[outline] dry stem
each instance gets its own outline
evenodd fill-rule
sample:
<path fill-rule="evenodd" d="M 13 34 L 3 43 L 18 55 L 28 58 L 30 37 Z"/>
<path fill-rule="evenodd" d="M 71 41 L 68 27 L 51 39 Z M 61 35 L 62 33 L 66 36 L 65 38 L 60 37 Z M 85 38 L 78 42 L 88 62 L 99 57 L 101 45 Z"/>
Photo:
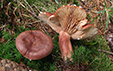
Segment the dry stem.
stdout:
<path fill-rule="evenodd" d="M 20 5 L 33 15 L 35 18 L 40 19 L 42 18 L 39 18 L 36 14 L 33 9 L 26 0 L 24 0 L 27 5 L 28 5 L 31 10 L 31 11 L 28 9 L 18 0 L 18 3 L 20 3 Z M 47 33 L 47 32 L 44 27 L 42 23 L 40 22 L 41 25 L 44 31 Z M 38 10 L 40 12 L 38 8 L 36 7 Z M 35 6 L 35 5 L 34 4 L 34 6 Z"/>
<path fill-rule="evenodd" d="M 113 55 L 113 53 L 105 50 L 98 49 L 98 51 L 108 53 Z"/>

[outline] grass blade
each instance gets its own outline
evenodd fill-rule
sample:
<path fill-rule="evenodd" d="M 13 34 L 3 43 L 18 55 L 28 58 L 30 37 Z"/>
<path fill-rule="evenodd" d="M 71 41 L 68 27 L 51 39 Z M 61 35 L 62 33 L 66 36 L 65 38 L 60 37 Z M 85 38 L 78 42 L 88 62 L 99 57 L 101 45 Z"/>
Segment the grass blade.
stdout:
<path fill-rule="evenodd" d="M 106 11 L 108 15 L 106 23 L 105 32 L 107 29 L 108 25 L 110 16 L 109 11 Z"/>
<path fill-rule="evenodd" d="M 91 25 L 94 21 L 98 16 L 96 16 L 91 22 Z"/>
<path fill-rule="evenodd" d="M 58 7 L 62 7 L 61 6 L 58 0 L 55 0 L 55 1 L 58 5 Z"/>

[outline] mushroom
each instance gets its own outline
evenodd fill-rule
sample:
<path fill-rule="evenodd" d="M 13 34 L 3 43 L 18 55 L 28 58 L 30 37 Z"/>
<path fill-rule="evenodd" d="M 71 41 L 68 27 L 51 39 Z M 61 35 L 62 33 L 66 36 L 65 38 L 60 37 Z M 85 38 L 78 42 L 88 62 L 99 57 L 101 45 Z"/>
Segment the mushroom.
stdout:
<path fill-rule="evenodd" d="M 20 53 L 25 57 L 31 60 L 35 60 L 40 59 L 47 56 L 48 55 L 52 52 L 53 48 L 53 43 L 50 37 L 46 34 L 40 31 L 36 30 L 29 30 L 31 31 L 26 31 L 21 33 L 21 35 L 20 33 L 16 39 L 16 43 L 15 41 L 16 45 L 16 46 Z"/>
<path fill-rule="evenodd" d="M 80 7 L 76 6 L 77 5 L 72 5 L 68 4 L 68 5 L 60 7 L 59 10 L 58 8 L 54 14 L 51 14 L 47 12 L 40 12 L 39 16 L 41 20 L 47 23 L 52 29 L 58 33 L 59 33 L 59 45 L 62 57 L 65 62 L 68 59 L 66 58 L 70 58 L 70 60 L 73 58 L 71 58 L 73 51 L 71 43 L 70 38 L 77 40 L 79 40 L 83 39 L 97 35 L 99 31 L 96 27 L 91 24 L 87 24 L 87 20 L 86 17 L 87 15 L 85 10 Z"/>

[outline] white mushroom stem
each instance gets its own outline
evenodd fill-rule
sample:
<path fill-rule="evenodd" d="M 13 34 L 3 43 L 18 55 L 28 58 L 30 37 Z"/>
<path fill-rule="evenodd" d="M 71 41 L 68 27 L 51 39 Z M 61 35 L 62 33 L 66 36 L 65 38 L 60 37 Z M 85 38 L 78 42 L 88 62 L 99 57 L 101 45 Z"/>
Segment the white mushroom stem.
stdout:
<path fill-rule="evenodd" d="M 69 57 L 70 62 L 72 60 L 71 56 L 72 56 L 73 51 L 70 39 L 70 37 L 66 32 L 62 31 L 59 33 L 59 45 L 61 53 L 61 55 L 64 61 L 66 61 Z"/>

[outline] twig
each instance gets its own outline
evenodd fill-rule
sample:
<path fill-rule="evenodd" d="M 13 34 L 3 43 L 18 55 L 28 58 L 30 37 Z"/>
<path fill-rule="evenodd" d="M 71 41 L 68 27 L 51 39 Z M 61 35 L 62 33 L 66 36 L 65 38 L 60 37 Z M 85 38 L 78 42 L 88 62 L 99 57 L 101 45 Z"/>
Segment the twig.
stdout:
<path fill-rule="evenodd" d="M 48 33 L 41 22 L 40 20 L 40 22 L 42 27 L 45 32 Z"/>
<path fill-rule="evenodd" d="M 33 4 L 33 5 L 37 10 L 39 13 L 40 11 L 37 7 L 37 6 Z"/>
<path fill-rule="evenodd" d="M 33 16 L 36 17 L 37 19 L 42 19 L 37 16 L 33 9 L 28 3 L 26 0 L 24 0 L 26 4 L 29 6 L 30 9 L 31 9 L 31 11 L 30 10 L 26 9 L 26 7 L 20 1 L 18 1 L 22 5 L 23 8 L 25 8 L 26 10 L 29 11 Z M 40 22 L 41 25 L 43 29 L 47 33 L 47 31 L 45 30 L 45 28 L 44 28 L 43 24 Z M 40 13 L 39 9 L 36 7 Z M 31 11 L 33 11 L 31 12 Z M 34 5 L 35 6 L 35 5 Z"/>
<path fill-rule="evenodd" d="M 4 29 L 2 28 L 6 27 L 6 24 L 2 26 L 1 25 L 0 29 Z"/>
<path fill-rule="evenodd" d="M 20 17 L 23 19 L 22 15 L 20 11 L 20 9 L 18 9 Z M 19 8 L 20 5 L 19 2 L 17 3 Z"/>
<path fill-rule="evenodd" d="M 40 19 L 36 14 L 33 9 L 28 3 L 26 0 L 24 0 L 27 5 L 29 6 L 32 11 L 32 14 L 38 19 Z M 42 23 L 40 22 L 42 27 L 46 33 L 47 33 L 47 32 L 44 27 Z M 37 6 L 36 8 L 38 9 Z M 39 9 L 38 11 L 40 12 Z"/>
<path fill-rule="evenodd" d="M 18 0 L 18 3 L 20 3 L 20 5 L 33 15 L 35 17 L 38 19 L 40 19 L 35 13 L 34 11 L 32 12 L 28 9 Z M 31 7 L 29 8 L 33 8 L 28 4 L 26 0 L 25 0 L 28 5 L 29 6 Z M 31 11 L 32 10 L 34 9 L 31 9 Z"/>
<path fill-rule="evenodd" d="M 34 16 L 35 17 L 38 19 L 40 19 L 35 13 L 33 9 L 28 3 L 26 0 L 24 0 L 27 5 L 29 6 L 32 11 L 32 13 Z"/>
<path fill-rule="evenodd" d="M 108 53 L 113 55 L 113 53 L 105 50 L 98 49 L 98 51 Z"/>
<path fill-rule="evenodd" d="M 15 12 L 17 9 L 17 7 L 16 7 L 13 12 L 14 15 L 17 20 L 17 17 L 15 13 Z"/>
<path fill-rule="evenodd" d="M 6 45 L 12 38 L 11 38 L 4 44 Z"/>
<path fill-rule="evenodd" d="M 30 10 L 26 9 L 26 8 L 19 0 L 18 3 L 21 3 L 19 4 L 29 12 L 32 14 L 32 12 Z"/>
<path fill-rule="evenodd" d="M 33 9 L 28 3 L 26 0 L 24 0 L 27 5 L 29 6 L 35 16 L 35 13 Z"/>
<path fill-rule="evenodd" d="M 7 6 L 7 10 L 6 15 L 10 18 L 9 14 L 8 13 L 9 7 L 11 4 L 11 2 L 9 2 Z"/>

